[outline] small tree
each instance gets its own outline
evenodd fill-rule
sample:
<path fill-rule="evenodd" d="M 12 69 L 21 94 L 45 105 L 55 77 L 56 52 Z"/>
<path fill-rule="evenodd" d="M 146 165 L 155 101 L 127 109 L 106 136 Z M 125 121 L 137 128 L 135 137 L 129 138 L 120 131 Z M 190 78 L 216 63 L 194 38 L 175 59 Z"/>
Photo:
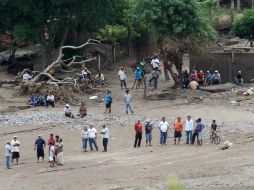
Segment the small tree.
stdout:
<path fill-rule="evenodd" d="M 125 39 L 127 39 L 128 35 L 128 29 L 126 27 L 119 25 L 107 25 L 106 27 L 100 30 L 101 35 L 105 38 L 109 40 L 112 44 L 112 55 L 113 59 L 112 60 L 114 66 L 115 60 L 115 49 L 116 43 Z"/>
<path fill-rule="evenodd" d="M 246 10 L 243 14 L 243 16 L 234 23 L 234 27 L 233 27 L 235 32 L 237 36 L 241 38 L 245 38 L 249 40 L 250 42 L 250 46 L 253 47 L 254 33 L 254 10 Z"/>

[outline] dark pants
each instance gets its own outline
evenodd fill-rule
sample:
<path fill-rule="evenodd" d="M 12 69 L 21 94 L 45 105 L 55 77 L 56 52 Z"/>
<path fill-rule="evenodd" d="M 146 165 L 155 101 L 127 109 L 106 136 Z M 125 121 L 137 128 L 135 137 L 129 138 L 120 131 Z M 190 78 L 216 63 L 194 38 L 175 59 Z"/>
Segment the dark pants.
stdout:
<path fill-rule="evenodd" d="M 52 101 L 48 100 L 47 102 L 47 106 L 52 105 L 50 106 L 55 107 L 54 102 L 55 101 Z"/>
<path fill-rule="evenodd" d="M 89 140 L 90 150 L 93 151 L 93 144 L 96 150 L 97 152 L 98 150 L 97 142 L 95 138 L 89 138 Z"/>
<path fill-rule="evenodd" d="M 108 138 L 103 138 L 103 143 L 104 151 L 107 152 Z"/>
<path fill-rule="evenodd" d="M 186 144 L 189 144 L 192 140 L 192 131 L 186 131 Z"/>
<path fill-rule="evenodd" d="M 149 84 L 150 88 L 152 86 L 155 88 L 157 88 L 158 82 L 158 78 L 154 77 L 153 77 L 149 80 Z M 152 84 L 152 82 L 153 82 L 153 83 Z"/>
<path fill-rule="evenodd" d="M 136 147 L 138 143 L 138 147 L 140 147 L 142 138 L 142 133 L 140 132 L 138 134 L 137 132 L 135 136 L 135 140 L 134 147 Z"/>
<path fill-rule="evenodd" d="M 124 80 L 120 80 L 121 88 L 124 86 L 126 89 L 126 81 Z"/>
<path fill-rule="evenodd" d="M 197 143 L 198 141 L 198 133 L 196 132 L 194 132 L 192 138 L 192 144 L 196 143 L 195 142 L 196 136 L 197 138 Z"/>

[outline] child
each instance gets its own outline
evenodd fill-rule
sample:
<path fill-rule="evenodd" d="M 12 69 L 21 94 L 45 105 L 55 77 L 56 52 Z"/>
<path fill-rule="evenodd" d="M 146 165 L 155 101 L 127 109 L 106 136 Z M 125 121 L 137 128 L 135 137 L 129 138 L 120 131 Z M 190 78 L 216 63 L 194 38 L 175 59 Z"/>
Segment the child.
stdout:
<path fill-rule="evenodd" d="M 7 142 L 5 148 L 5 153 L 6 161 L 6 165 L 7 169 L 12 169 L 10 167 L 10 163 L 11 159 L 12 151 L 10 144 L 10 142 Z"/>
<path fill-rule="evenodd" d="M 50 154 L 49 157 L 50 167 L 55 167 L 54 157 L 55 153 L 55 149 L 53 143 L 51 142 L 49 143 L 50 147 L 50 151 L 49 149 Z"/>

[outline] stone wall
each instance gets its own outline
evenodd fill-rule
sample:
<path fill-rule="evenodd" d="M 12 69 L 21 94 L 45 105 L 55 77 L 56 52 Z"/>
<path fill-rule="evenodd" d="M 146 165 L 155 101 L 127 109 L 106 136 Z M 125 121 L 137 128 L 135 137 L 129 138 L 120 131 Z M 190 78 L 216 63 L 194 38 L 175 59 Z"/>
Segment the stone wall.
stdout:
<path fill-rule="evenodd" d="M 223 83 L 228 82 L 232 82 L 238 70 L 241 70 L 244 76 L 245 81 L 247 81 L 251 79 L 254 79 L 254 53 L 235 53 L 234 52 L 233 57 L 231 53 L 212 53 L 206 56 L 190 55 L 190 67 L 191 69 L 195 68 L 198 70 L 202 69 L 205 73 L 208 70 L 213 73 L 216 69 L 217 70 L 221 73 Z"/>

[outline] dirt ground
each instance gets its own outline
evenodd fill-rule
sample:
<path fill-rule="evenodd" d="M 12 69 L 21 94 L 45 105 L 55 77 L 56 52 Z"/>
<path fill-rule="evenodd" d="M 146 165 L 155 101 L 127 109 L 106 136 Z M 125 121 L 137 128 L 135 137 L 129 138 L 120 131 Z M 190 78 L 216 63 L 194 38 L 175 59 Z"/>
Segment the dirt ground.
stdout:
<path fill-rule="evenodd" d="M 153 147 L 145 147 L 145 139 L 143 135 L 142 148 L 133 148 L 134 136 L 134 130 L 132 125 L 124 127 L 109 127 L 110 133 L 109 150 L 106 154 L 102 152 L 102 140 L 100 134 L 98 140 L 100 152 L 81 152 L 80 129 L 68 129 L 60 125 L 52 126 L 22 126 L 0 127 L 0 139 L 1 145 L 0 158 L 1 162 L 0 171 L 0 189 L 48 190 L 52 189 L 57 190 L 78 189 L 93 190 L 167 190 L 167 176 L 177 175 L 186 190 L 254 190 L 254 168 L 253 159 L 254 131 L 252 106 L 244 105 L 236 108 L 229 103 L 230 99 L 214 94 L 207 96 L 201 104 L 186 104 L 184 99 L 153 101 L 143 100 L 143 89 L 131 90 L 135 112 L 140 118 L 144 116 L 160 120 L 164 115 L 171 124 L 178 115 L 185 119 L 189 114 L 195 119 L 201 117 L 208 126 L 214 118 L 220 123 L 224 122 L 222 139 L 222 143 L 227 140 L 235 144 L 228 150 L 218 150 L 218 146 L 209 143 L 209 139 L 205 138 L 203 146 L 199 147 L 184 144 L 185 135 L 180 145 L 173 145 L 173 129 L 169 131 L 168 146 L 159 146 L 159 131 L 156 127 L 153 132 Z M 33 149 L 34 142 L 38 134 L 42 134 L 46 141 L 50 133 L 57 134 L 64 139 L 64 158 L 65 164 L 52 169 L 48 163 L 37 163 L 35 153 Z M 5 170 L 4 148 L 6 141 L 12 139 L 13 135 L 17 135 L 21 143 L 21 157 L 19 166 L 13 166 L 11 170 Z M 23 104 L 28 97 L 16 97 L 14 90 L 7 88 L 0 88 L 1 113 L 5 114 L 10 106 Z M 125 90 L 120 90 L 118 80 L 114 78 L 111 89 L 113 93 L 113 113 L 124 114 L 123 95 Z M 103 113 L 104 109 L 104 104 L 96 105 L 87 102 L 89 114 Z M 169 84 L 163 81 L 163 75 L 159 83 L 160 89 L 152 93 L 158 93 Z M 64 106 L 59 104 L 53 110 L 61 112 Z M 39 111 L 46 112 L 54 108 L 35 108 Z M 34 112 L 33 108 L 16 112 Z M 78 107 L 72 106 L 73 110 L 77 111 Z M 100 131 L 99 125 L 95 127 Z M 127 82 L 131 84 L 131 78 Z M 0 78 L 5 75 L 0 74 Z"/>

